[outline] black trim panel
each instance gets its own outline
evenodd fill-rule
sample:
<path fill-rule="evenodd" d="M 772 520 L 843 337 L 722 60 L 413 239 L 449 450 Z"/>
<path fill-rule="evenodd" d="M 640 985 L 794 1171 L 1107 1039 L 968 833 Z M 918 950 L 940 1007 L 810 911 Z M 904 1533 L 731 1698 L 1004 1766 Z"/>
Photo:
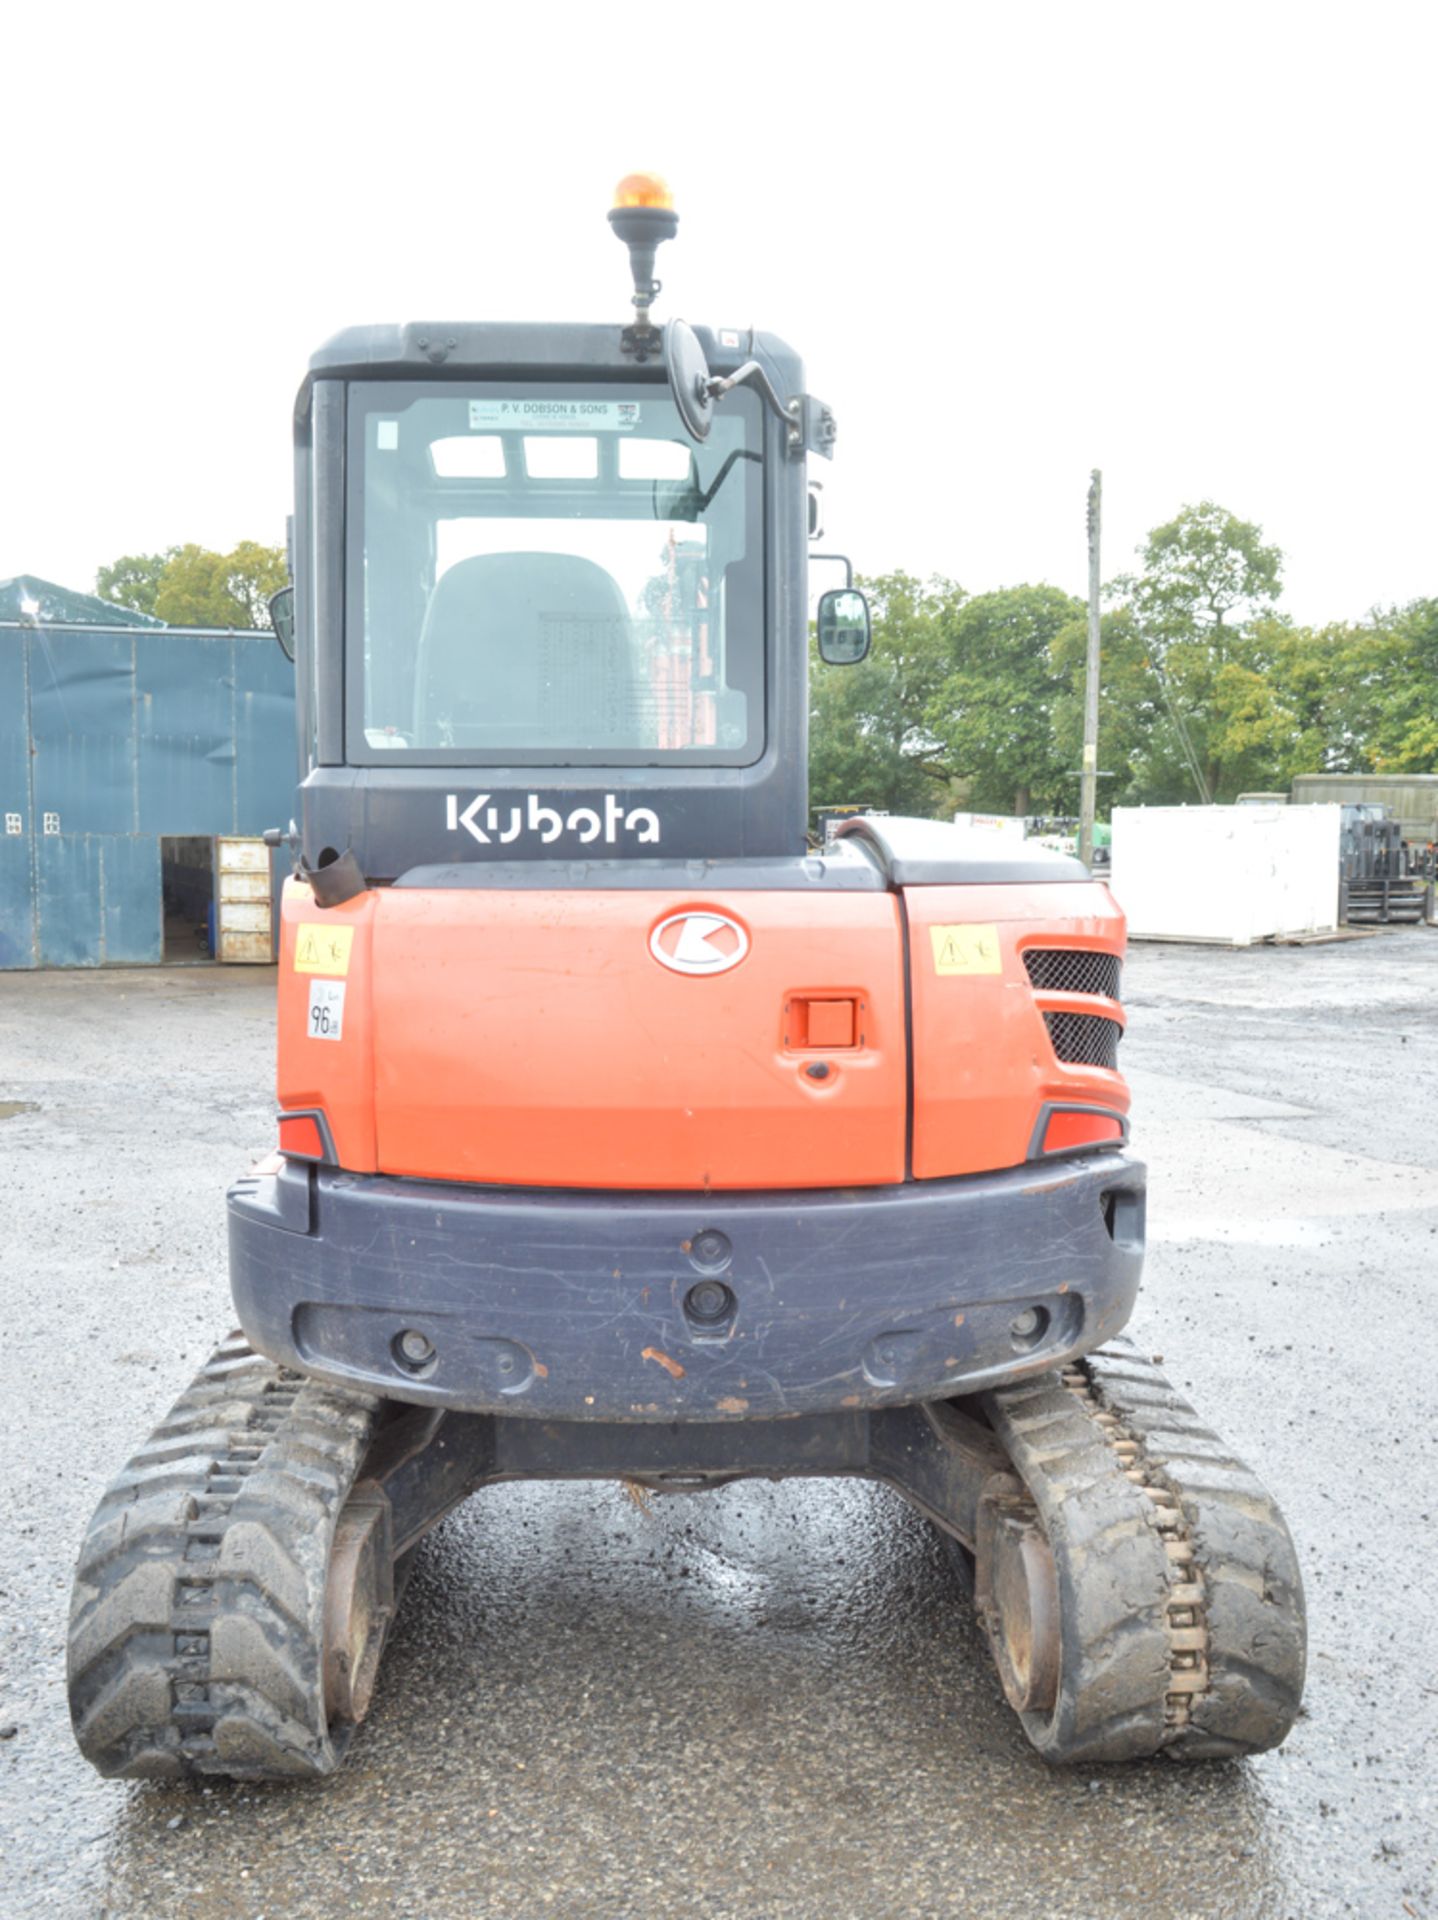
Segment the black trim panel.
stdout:
<path fill-rule="evenodd" d="M 885 879 L 876 866 L 856 851 L 828 849 L 823 854 L 681 861 L 664 859 L 503 861 L 417 866 L 400 875 L 393 884 L 400 889 L 588 889 L 710 893 L 721 891 L 886 891 Z"/>
<path fill-rule="evenodd" d="M 854 839 L 868 847 L 895 888 L 913 885 L 971 884 L 1043 884 L 1088 882 L 1091 877 L 1080 861 L 1039 849 L 1019 857 L 1001 853 L 994 857 L 975 852 L 972 838 L 950 823 L 899 816 L 858 816 L 835 826 L 835 840 Z"/>

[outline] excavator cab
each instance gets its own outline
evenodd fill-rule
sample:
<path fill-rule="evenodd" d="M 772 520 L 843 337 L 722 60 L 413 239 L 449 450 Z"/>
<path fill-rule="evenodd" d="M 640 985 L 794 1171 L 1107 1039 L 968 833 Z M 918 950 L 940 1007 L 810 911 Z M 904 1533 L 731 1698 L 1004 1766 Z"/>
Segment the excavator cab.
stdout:
<path fill-rule="evenodd" d="M 1277 1742 L 1297 1709 L 1303 1662 L 1301 1595 L 1290 1541 L 1272 1502 L 1148 1361 L 1120 1343 L 1143 1266 L 1145 1173 L 1127 1151 L 1129 1095 L 1119 1064 L 1124 920 L 1109 891 L 1075 861 L 928 821 L 855 817 L 821 850 L 807 842 L 808 456 L 833 454 L 835 426 L 787 345 L 767 333 L 654 323 L 654 253 L 678 224 L 660 184 L 625 181 L 610 220 L 631 255 L 633 315 L 616 325 L 435 324 L 348 329 L 315 354 L 295 411 L 294 625 L 300 764 L 279 968 L 277 1148 L 229 1192 L 231 1284 L 240 1325 L 105 1496 L 83 1551 L 71 1628 L 71 1693 L 79 1744 L 104 1773 L 311 1776 L 332 1770 L 368 1706 L 383 1641 L 417 1543 L 462 1498 L 502 1478 L 622 1478 L 657 1493 L 698 1492 L 744 1476 L 860 1474 L 888 1481 L 958 1544 L 1008 1698 L 1053 1761 L 1242 1754 Z M 850 584 L 818 605 L 819 671 L 842 671 L 869 647 L 868 607 Z"/>

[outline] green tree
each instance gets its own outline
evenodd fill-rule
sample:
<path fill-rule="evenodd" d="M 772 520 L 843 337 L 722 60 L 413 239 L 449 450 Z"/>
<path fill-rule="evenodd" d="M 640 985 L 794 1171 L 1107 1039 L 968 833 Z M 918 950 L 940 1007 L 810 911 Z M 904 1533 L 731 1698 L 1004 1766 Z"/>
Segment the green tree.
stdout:
<path fill-rule="evenodd" d="M 1192 798 L 1191 779 L 1181 763 L 1172 771 L 1171 783 L 1151 765 L 1151 748 L 1165 717 L 1161 686 L 1130 608 L 1121 607 L 1103 614 L 1100 625 L 1099 761 L 1098 810 L 1105 815 L 1115 806 Z M 1077 613 L 1056 633 L 1050 653 L 1059 689 L 1052 703 L 1055 755 L 1066 769 L 1079 769 L 1082 757 L 1087 641 L 1087 611 Z M 1075 811 L 1078 775 L 1072 773 L 1068 801 L 1054 811 Z"/>
<path fill-rule="evenodd" d="M 154 616 L 156 597 L 166 568 L 179 549 L 172 548 L 162 553 L 123 556 L 109 566 L 101 567 L 97 573 L 95 591 L 99 597 L 141 613 Z"/>
<path fill-rule="evenodd" d="M 1360 676 L 1367 695 L 1366 717 L 1369 723 L 1362 743 L 1372 769 L 1384 773 L 1431 772 L 1438 768 L 1438 599 L 1426 598 L 1374 618 L 1367 631 L 1369 642 L 1361 660 L 1349 658 L 1348 674 L 1356 682 Z"/>
<path fill-rule="evenodd" d="M 191 543 L 155 555 L 125 556 L 97 574 L 96 591 L 103 597 L 152 615 L 172 625 L 239 629 L 268 628 L 268 599 L 288 582 L 285 550 L 245 540 L 224 555 Z"/>
<path fill-rule="evenodd" d="M 1356 771 L 1361 752 L 1352 728 L 1358 715 L 1344 682 L 1356 648 L 1362 648 L 1362 636 L 1342 625 L 1316 630 L 1276 618 L 1258 623 L 1254 637 L 1269 663 L 1268 689 L 1275 709 L 1285 721 L 1284 738 L 1277 743 L 1272 778 L 1263 784 L 1276 789 L 1286 787 L 1297 772 Z"/>
<path fill-rule="evenodd" d="M 953 664 L 928 704 L 925 718 L 938 750 L 929 763 L 966 784 L 968 804 L 977 809 L 1021 814 L 1059 811 L 1077 803 L 1077 760 L 1060 753 L 1054 727 L 1055 707 L 1066 687 L 1052 650 L 1059 635 L 1083 616 L 1083 604 L 1055 587 L 1025 585 L 974 597 L 944 613 L 943 638 Z"/>
<path fill-rule="evenodd" d="M 269 626 L 267 601 L 287 580 L 284 550 L 246 541 L 225 555 L 187 544 L 176 551 L 166 568 L 156 596 L 156 615 L 173 625 L 245 628 Z"/>
<path fill-rule="evenodd" d="M 964 599 L 962 589 L 946 579 L 923 583 L 902 572 L 863 581 L 874 617 L 873 644 L 868 659 L 854 666 L 827 666 L 811 649 L 809 790 L 811 807 L 865 803 L 898 813 L 929 815 L 943 810 L 945 799 L 941 768 L 935 765 L 938 748 L 924 717 L 949 665 L 944 625 Z"/>
<path fill-rule="evenodd" d="M 1139 778 L 1147 800 L 1188 797 L 1195 790 L 1205 800 L 1232 800 L 1244 788 L 1262 784 L 1276 760 L 1288 722 L 1275 707 L 1269 682 L 1273 664 L 1272 630 L 1261 623 L 1280 591 L 1282 555 L 1278 547 L 1265 544 L 1258 524 L 1244 521 L 1212 501 L 1202 501 L 1151 532 L 1140 549 L 1141 571 L 1116 580 L 1113 591 L 1125 597 L 1158 698 L 1140 757 Z M 1173 790 L 1187 770 L 1187 793 Z"/>
<path fill-rule="evenodd" d="M 1385 629 L 1390 639 L 1390 669 L 1377 702 L 1377 716 L 1368 747 L 1378 774 L 1428 774 L 1438 767 L 1438 599 L 1419 599 L 1393 613 Z"/>
<path fill-rule="evenodd" d="M 1220 645 L 1226 632 L 1276 600 L 1281 586 L 1282 551 L 1263 544 L 1261 526 L 1242 520 L 1210 500 L 1183 507 L 1173 520 L 1151 531 L 1139 551 L 1143 566 L 1140 574 L 1121 577 L 1114 586 L 1128 594 L 1139 624 L 1151 641 L 1187 641 L 1202 633 Z"/>

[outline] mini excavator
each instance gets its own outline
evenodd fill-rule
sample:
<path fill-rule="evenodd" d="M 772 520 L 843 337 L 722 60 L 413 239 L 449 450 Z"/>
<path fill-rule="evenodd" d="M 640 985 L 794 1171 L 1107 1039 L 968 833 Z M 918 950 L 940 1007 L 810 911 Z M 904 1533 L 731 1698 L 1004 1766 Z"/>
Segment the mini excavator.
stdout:
<path fill-rule="evenodd" d="M 278 963 L 278 1145 L 228 1193 L 230 1276 L 238 1325 L 105 1493 L 82 1547 L 68 1641 L 72 1719 L 83 1753 L 107 1776 L 305 1778 L 337 1768 L 372 1699 L 383 1646 L 418 1542 L 464 1499 L 501 1480 L 621 1478 L 652 1493 L 694 1493 L 749 1476 L 868 1476 L 893 1486 L 954 1542 L 1006 1696 L 1034 1747 L 1053 1763 L 1243 1756 L 1280 1743 L 1297 1713 L 1304 1671 L 1303 1594 L 1290 1535 L 1265 1488 L 1122 1333 L 1145 1255 L 1145 1168 L 1127 1152 L 1129 1093 L 1119 1067 L 1125 922 L 1108 889 L 1075 860 L 930 821 L 855 815 L 820 847 L 806 836 L 811 456 L 832 457 L 836 423 L 775 335 L 654 319 L 656 250 L 678 227 L 662 181 L 631 176 L 608 219 L 630 256 L 633 308 L 613 324 L 436 323 L 347 329 L 315 353 L 296 404 L 293 582 L 274 614 L 296 670 L 300 773 Z M 848 573 L 817 600 L 815 672 L 848 672 L 869 650 L 870 610 Z"/>

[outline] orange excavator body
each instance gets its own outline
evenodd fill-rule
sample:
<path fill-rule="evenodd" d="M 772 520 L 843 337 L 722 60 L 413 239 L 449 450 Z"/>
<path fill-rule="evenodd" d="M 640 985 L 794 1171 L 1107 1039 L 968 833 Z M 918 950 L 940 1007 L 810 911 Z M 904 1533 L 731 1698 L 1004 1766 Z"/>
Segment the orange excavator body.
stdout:
<path fill-rule="evenodd" d="M 1102 884 L 937 886 L 890 892 L 680 894 L 668 891 L 386 888 L 323 911 L 303 881 L 286 887 L 280 967 L 280 1107 L 286 1115 L 325 1116 L 333 1154 L 313 1139 L 311 1156 L 357 1172 L 528 1187 L 702 1191 L 852 1187 L 971 1174 L 1020 1165 L 1034 1155 L 1039 1120 L 1054 1107 L 1093 1109 L 1081 1142 L 1122 1139 L 1129 1093 L 1116 1070 L 1060 1059 L 1043 1016 L 1066 1013 L 1123 1024 L 1116 999 L 1037 989 L 1024 962 L 1025 951 L 1123 954 L 1123 921 Z M 738 925 L 747 945 L 742 962 L 703 979 L 672 971 L 653 954 L 653 931 L 680 915 L 709 915 Z M 343 1024 L 336 1044 L 316 1029 L 314 982 L 344 987 Z"/>

